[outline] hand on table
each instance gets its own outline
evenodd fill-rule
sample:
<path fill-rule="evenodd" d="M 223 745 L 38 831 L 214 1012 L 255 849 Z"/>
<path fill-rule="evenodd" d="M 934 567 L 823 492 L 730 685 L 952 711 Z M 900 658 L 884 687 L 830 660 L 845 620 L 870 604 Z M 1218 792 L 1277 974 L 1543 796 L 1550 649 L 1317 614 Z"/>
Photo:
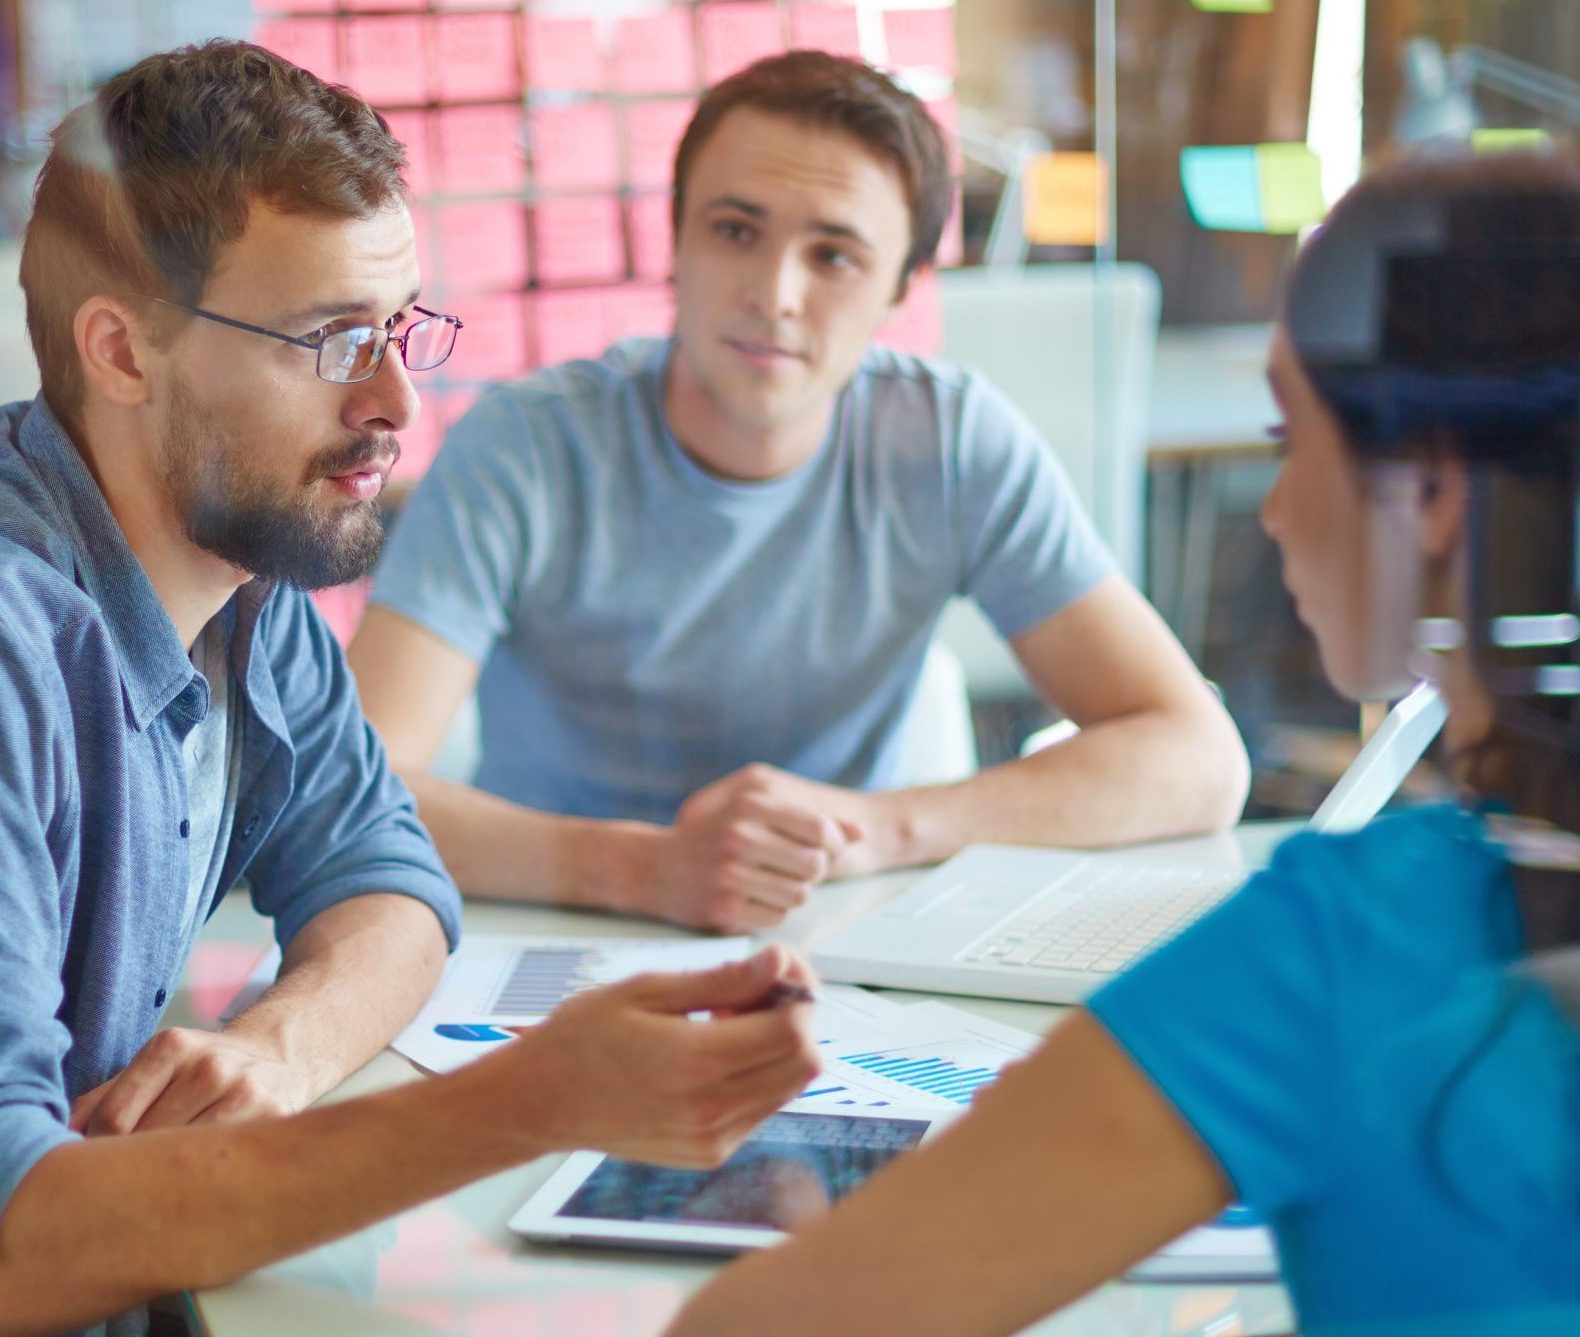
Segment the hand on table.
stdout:
<path fill-rule="evenodd" d="M 199 1123 L 228 1122 L 294 1113 L 310 1103 L 305 1076 L 264 1047 L 223 1032 L 173 1028 L 157 1032 L 119 1074 L 78 1097 L 72 1104 L 69 1127 L 88 1136 L 124 1133 Z"/>
<path fill-rule="evenodd" d="M 751 931 L 773 926 L 807 900 L 813 888 L 834 872 L 850 847 L 866 838 L 866 827 L 852 813 L 861 796 L 800 778 L 766 765 L 754 763 L 697 791 L 683 804 L 665 839 L 651 911 L 684 924 L 727 932 Z"/>
<path fill-rule="evenodd" d="M 809 1027 L 811 1007 L 803 1001 L 773 1001 L 789 986 L 809 986 L 811 969 L 790 950 L 775 945 L 746 960 L 699 972 L 647 974 L 574 996 L 519 1041 L 486 1060 L 502 1080 L 505 1106 L 522 1106 L 521 1120 L 551 1149 L 590 1148 L 645 1162 L 696 1168 L 720 1165 L 758 1123 L 800 1093 L 820 1067 Z M 688 1019 L 699 1010 L 712 1013 L 708 1020 Z"/>

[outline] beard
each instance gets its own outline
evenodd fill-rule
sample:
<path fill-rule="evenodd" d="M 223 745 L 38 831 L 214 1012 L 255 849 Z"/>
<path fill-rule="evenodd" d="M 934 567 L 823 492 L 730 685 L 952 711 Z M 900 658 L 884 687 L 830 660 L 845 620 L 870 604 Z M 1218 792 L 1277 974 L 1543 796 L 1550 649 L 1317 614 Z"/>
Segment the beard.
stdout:
<path fill-rule="evenodd" d="M 308 469 L 308 485 L 294 487 L 248 470 L 246 459 L 266 460 L 268 449 L 226 432 L 181 384 L 170 386 L 170 418 L 165 441 L 165 480 L 187 537 L 193 544 L 254 576 L 310 591 L 345 584 L 369 573 L 385 538 L 383 518 L 376 501 L 333 503 L 321 498 L 313 482 L 355 470 L 385 455 L 399 459 L 399 443 L 389 434 L 365 434 L 315 455 Z"/>

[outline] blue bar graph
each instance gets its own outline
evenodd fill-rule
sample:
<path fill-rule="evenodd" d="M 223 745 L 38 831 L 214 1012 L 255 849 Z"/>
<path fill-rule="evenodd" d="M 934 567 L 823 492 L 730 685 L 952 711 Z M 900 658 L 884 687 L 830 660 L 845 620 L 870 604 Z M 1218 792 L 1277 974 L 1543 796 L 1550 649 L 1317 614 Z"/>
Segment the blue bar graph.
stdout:
<path fill-rule="evenodd" d="M 997 1070 L 987 1067 L 964 1067 L 956 1063 L 936 1058 L 919 1058 L 897 1054 L 893 1051 L 874 1051 L 840 1056 L 846 1062 L 887 1079 L 962 1105 L 969 1103 L 974 1093 L 995 1078 Z"/>

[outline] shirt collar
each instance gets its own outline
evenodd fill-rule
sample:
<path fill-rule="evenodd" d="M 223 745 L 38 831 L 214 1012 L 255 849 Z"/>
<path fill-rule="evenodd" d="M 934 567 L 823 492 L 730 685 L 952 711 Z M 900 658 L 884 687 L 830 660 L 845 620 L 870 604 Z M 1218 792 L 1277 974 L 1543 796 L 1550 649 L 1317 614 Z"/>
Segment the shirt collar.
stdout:
<path fill-rule="evenodd" d="M 141 730 L 170 704 L 194 677 L 193 664 L 171 620 L 76 446 L 40 394 L 25 413 L 18 436 L 18 447 L 51 486 L 72 551 L 76 582 L 94 601 L 115 645 L 127 709 L 134 728 Z"/>

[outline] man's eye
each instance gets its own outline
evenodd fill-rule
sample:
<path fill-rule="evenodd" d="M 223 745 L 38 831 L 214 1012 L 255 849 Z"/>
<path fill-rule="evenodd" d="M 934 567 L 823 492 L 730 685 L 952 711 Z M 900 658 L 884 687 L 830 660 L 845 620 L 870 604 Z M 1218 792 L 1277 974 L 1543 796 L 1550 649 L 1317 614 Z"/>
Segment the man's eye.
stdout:
<path fill-rule="evenodd" d="M 751 234 L 750 226 L 737 220 L 727 220 L 716 221 L 715 228 L 716 234 L 726 241 L 736 241 L 748 239 Z"/>
<path fill-rule="evenodd" d="M 847 269 L 855 267 L 856 263 L 855 258 L 849 252 L 835 248 L 824 248 L 818 254 L 819 262 L 832 269 Z"/>
<path fill-rule="evenodd" d="M 334 332 L 332 326 L 322 326 L 301 337 L 307 342 L 317 347 Z"/>

